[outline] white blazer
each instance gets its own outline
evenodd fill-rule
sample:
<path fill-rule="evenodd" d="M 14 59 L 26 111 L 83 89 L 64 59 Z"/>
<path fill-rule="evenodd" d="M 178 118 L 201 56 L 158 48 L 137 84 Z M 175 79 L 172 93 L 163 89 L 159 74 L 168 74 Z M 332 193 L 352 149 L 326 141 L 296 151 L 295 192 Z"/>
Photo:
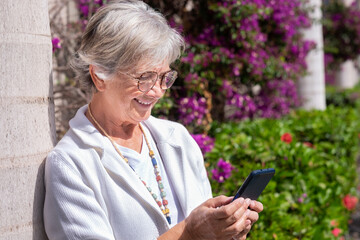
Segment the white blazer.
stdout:
<path fill-rule="evenodd" d="M 46 161 L 45 174 L 45 185 L 46 191 L 44 207 L 44 222 L 46 232 L 50 240 L 77 239 L 107 239 L 140 240 L 155 239 L 169 229 L 169 225 L 157 204 L 139 178 L 119 156 L 109 140 L 100 134 L 85 116 L 87 105 L 79 109 L 76 115 L 70 122 L 70 129 L 63 138 L 49 154 Z M 150 131 L 159 151 L 169 180 L 174 187 L 173 191 L 178 197 L 184 216 L 188 216 L 193 209 L 206 200 L 212 197 L 211 188 L 204 165 L 202 154 L 198 146 L 185 127 L 177 123 L 152 117 L 143 122 Z"/>

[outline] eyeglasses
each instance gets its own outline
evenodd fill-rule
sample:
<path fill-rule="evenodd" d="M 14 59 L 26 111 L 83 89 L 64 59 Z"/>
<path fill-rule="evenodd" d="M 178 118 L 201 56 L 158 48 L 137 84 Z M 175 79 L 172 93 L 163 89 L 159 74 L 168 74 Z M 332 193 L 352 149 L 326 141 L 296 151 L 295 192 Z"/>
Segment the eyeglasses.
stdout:
<path fill-rule="evenodd" d="M 142 73 L 139 77 L 135 77 L 130 75 L 126 73 L 122 73 L 124 74 L 137 80 L 138 80 L 138 85 L 137 83 L 138 89 L 142 92 L 147 92 L 151 90 L 155 85 L 160 76 L 160 88 L 164 90 L 169 89 L 173 84 L 177 78 L 178 74 L 177 71 L 173 70 L 169 70 L 161 75 L 154 71 L 150 71 Z"/>

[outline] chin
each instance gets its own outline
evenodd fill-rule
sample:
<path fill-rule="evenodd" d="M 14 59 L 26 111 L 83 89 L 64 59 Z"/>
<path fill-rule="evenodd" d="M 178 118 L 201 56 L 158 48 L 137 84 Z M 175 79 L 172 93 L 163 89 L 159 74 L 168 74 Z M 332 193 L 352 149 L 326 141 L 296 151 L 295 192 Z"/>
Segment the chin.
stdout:
<path fill-rule="evenodd" d="M 146 120 L 151 116 L 151 112 L 149 113 L 145 113 L 147 114 L 137 116 L 137 118 L 135 119 L 139 120 L 136 122 L 141 122 Z"/>

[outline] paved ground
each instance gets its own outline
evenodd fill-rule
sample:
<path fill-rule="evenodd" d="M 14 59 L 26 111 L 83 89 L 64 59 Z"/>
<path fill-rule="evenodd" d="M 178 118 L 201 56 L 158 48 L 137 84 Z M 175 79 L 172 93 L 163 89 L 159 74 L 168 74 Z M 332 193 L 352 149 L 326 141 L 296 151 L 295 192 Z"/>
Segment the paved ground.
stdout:
<path fill-rule="evenodd" d="M 360 240 L 360 208 L 358 203 L 358 208 L 356 212 L 353 214 L 352 221 L 349 227 L 350 237 L 351 240 Z"/>

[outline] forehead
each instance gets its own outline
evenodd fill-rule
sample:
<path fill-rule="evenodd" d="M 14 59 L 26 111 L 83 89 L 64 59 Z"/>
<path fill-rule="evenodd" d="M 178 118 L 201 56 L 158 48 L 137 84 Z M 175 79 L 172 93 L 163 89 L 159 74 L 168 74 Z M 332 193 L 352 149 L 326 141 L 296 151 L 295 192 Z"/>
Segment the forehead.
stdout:
<path fill-rule="evenodd" d="M 135 73 L 139 74 L 150 71 L 161 73 L 170 70 L 170 64 L 164 61 L 164 62 L 156 64 L 154 64 L 148 61 L 143 61 L 142 63 L 138 64 L 136 68 L 135 69 Z"/>

